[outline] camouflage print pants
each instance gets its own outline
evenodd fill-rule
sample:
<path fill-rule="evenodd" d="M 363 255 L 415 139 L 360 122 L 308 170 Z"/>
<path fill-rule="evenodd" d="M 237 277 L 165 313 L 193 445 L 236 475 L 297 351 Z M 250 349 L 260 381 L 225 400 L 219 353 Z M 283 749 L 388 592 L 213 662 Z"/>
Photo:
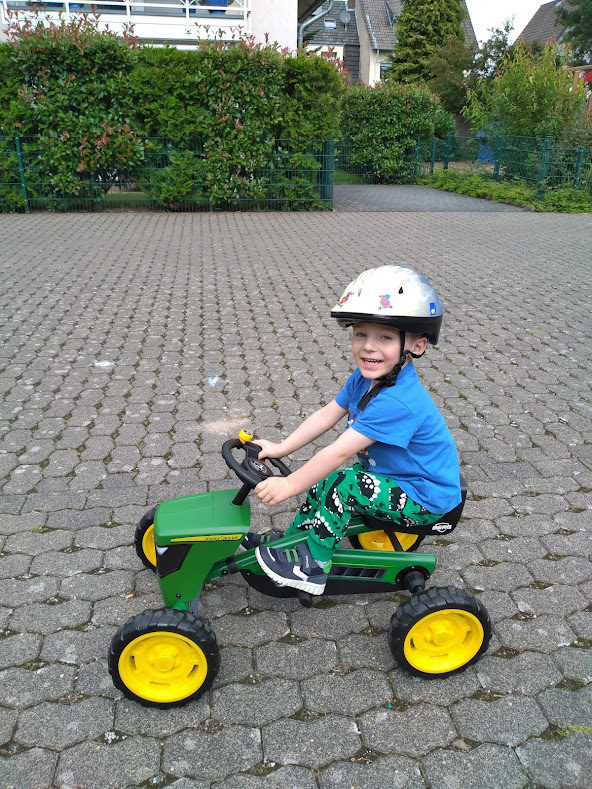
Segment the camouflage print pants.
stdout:
<path fill-rule="evenodd" d="M 306 500 L 291 523 L 288 533 L 293 533 L 298 530 L 310 530 L 308 542 L 313 557 L 322 560 L 328 560 L 345 535 L 350 518 L 357 513 L 374 515 L 383 519 L 391 520 L 398 531 L 417 533 L 416 528 L 435 524 L 443 514 L 433 514 L 407 496 L 392 478 L 369 473 L 362 464 L 358 463 L 349 468 L 337 470 L 315 485 L 308 491 Z"/>

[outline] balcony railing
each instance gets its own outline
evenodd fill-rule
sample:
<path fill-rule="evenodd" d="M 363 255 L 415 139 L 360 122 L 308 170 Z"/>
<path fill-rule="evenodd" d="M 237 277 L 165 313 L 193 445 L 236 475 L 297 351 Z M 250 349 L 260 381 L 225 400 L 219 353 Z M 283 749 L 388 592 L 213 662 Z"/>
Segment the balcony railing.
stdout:
<path fill-rule="evenodd" d="M 0 24 L 5 26 L 16 20 L 22 21 L 37 12 L 44 18 L 57 22 L 61 16 L 66 19 L 83 12 L 99 14 L 99 28 L 108 25 L 110 30 L 121 33 L 126 25 L 133 25 L 135 35 L 141 40 L 159 43 L 168 41 L 194 43 L 198 40 L 220 38 L 228 40 L 241 38 L 251 33 L 251 0 L 235 0 L 227 5 L 222 2 L 206 6 L 195 0 L 112 0 L 108 3 L 71 2 L 67 0 L 46 0 L 42 2 L 29 2 L 25 0 L 0 0 Z"/>

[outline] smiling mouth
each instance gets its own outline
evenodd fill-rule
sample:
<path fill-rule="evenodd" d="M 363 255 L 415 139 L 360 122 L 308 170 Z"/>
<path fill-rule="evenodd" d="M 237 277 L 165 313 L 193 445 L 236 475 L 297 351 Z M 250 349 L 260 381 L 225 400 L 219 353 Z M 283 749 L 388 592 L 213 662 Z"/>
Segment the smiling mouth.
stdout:
<path fill-rule="evenodd" d="M 382 360 L 373 359 L 365 358 L 363 356 L 362 360 L 366 365 L 370 366 L 374 366 L 382 364 Z"/>

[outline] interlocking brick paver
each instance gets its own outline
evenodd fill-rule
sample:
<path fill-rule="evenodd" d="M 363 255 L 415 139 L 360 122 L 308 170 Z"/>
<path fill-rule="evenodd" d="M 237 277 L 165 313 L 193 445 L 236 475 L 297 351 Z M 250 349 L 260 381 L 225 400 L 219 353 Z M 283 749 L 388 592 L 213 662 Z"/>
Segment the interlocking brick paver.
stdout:
<path fill-rule="evenodd" d="M 159 772 L 160 748 L 158 740 L 138 737 L 121 739 L 112 731 L 113 738 L 107 736 L 107 744 L 90 740 L 67 749 L 62 753 L 57 770 L 57 782 L 59 787 L 79 786 L 85 789 L 114 789 L 144 782 Z"/>
<path fill-rule="evenodd" d="M 323 789 L 342 789 L 342 787 L 374 787 L 380 789 L 424 789 L 425 785 L 418 767 L 411 759 L 403 757 L 384 757 L 365 763 L 339 762 L 320 772 L 320 784 Z"/>
<path fill-rule="evenodd" d="M 394 689 L 396 697 L 401 701 L 414 703 L 423 702 L 436 705 L 447 706 L 463 698 L 469 697 L 479 690 L 480 685 L 473 669 L 468 669 L 462 673 L 445 679 L 441 678 L 435 678 L 427 682 L 421 678 L 415 677 L 397 668 L 389 676 Z"/>
<path fill-rule="evenodd" d="M 562 676 L 549 656 L 533 652 L 525 652 L 511 659 L 486 655 L 475 668 L 477 677 L 483 688 L 497 694 L 507 694 L 516 693 L 526 695 L 534 695 L 544 689 L 552 686 L 561 681 Z"/>
<path fill-rule="evenodd" d="M 521 789 L 527 785 L 528 780 L 526 772 L 511 749 L 497 745 L 485 744 L 468 753 L 456 753 L 452 751 L 437 750 L 425 757 L 421 763 L 423 772 L 432 787 L 441 787 L 445 789 L 449 787 L 461 787 L 465 789 L 482 789 L 485 780 L 489 789 Z"/>
<path fill-rule="evenodd" d="M 381 707 L 391 702 L 393 695 L 391 686 L 383 673 L 365 669 L 359 669 L 342 676 L 330 673 L 325 676 L 316 676 L 302 682 L 302 689 L 307 709 L 312 712 L 357 715 L 371 708 Z"/>
<path fill-rule="evenodd" d="M 91 617 L 91 606 L 89 602 L 80 600 L 70 600 L 58 603 L 59 598 L 53 598 L 47 603 L 38 603 L 26 604 L 16 609 L 10 619 L 9 625 L 11 629 L 23 632 L 29 631 L 45 634 L 55 632 L 64 628 L 74 628 L 88 622 Z"/>
<path fill-rule="evenodd" d="M 502 644 L 512 649 L 525 650 L 533 650 L 550 653 L 559 647 L 566 646 L 576 641 L 576 636 L 573 631 L 564 620 L 556 616 L 546 614 L 539 617 L 531 618 L 512 618 L 501 622 L 496 625 L 495 630 Z"/>
<path fill-rule="evenodd" d="M 368 712 L 360 718 L 360 728 L 364 746 L 387 754 L 395 749 L 403 754 L 416 757 L 424 755 L 435 748 L 448 745 L 458 735 L 449 714 L 445 709 L 427 704 L 420 704 L 403 712 L 392 709 L 384 709 Z"/>
<path fill-rule="evenodd" d="M 588 734 L 575 733 L 556 741 L 541 739 L 534 739 L 519 747 L 516 751 L 518 757 L 535 784 L 550 789 L 584 789 L 589 782 L 589 778 L 592 773 L 592 735 Z"/>
<path fill-rule="evenodd" d="M 394 665 L 394 661 L 383 632 L 377 635 L 353 634 L 338 642 L 337 646 L 342 664 L 356 668 L 375 668 L 385 670 L 391 669 Z"/>
<path fill-rule="evenodd" d="M 517 608 L 520 612 L 537 616 L 550 612 L 566 616 L 585 607 L 585 598 L 575 586 L 564 586 L 559 584 L 539 589 L 526 588 L 514 590 L 511 594 Z"/>
<path fill-rule="evenodd" d="M 165 742 L 163 756 L 163 768 L 174 776 L 187 776 L 210 780 L 218 779 L 237 771 L 245 771 L 261 761 L 261 734 L 259 729 L 241 726 L 230 726 L 211 733 L 207 731 L 208 726 L 204 724 L 205 731 L 193 731 L 173 735 Z"/>
<path fill-rule="evenodd" d="M 258 648 L 255 652 L 257 671 L 265 675 L 297 679 L 303 679 L 322 668 L 326 673 L 334 668 L 338 661 L 336 645 L 332 642 L 316 639 L 311 639 L 297 644 L 290 644 L 279 642 L 273 642 Z"/>
<path fill-rule="evenodd" d="M 353 756 L 360 748 L 359 730 L 354 720 L 334 715 L 327 715 L 308 722 L 287 718 L 273 723 L 263 729 L 263 745 L 269 759 L 284 764 L 296 764 L 313 768 L 320 768 L 330 763 L 334 758 L 341 759 Z"/>
<path fill-rule="evenodd" d="M 567 727 L 589 725 L 592 624 L 591 522 L 592 482 L 589 311 L 591 217 L 587 215 L 544 215 L 424 189 L 377 186 L 336 188 L 340 209 L 365 203 L 369 211 L 307 214 L 64 214 L 0 215 L 3 244 L 0 297 L 4 337 L 0 365 L 0 778 L 0 784 L 22 789 L 128 789 L 164 785 L 180 789 L 329 789 L 353 786 L 392 789 L 471 789 L 485 785 L 498 789 L 589 789 L 591 735 Z M 348 335 L 329 318 L 329 310 L 346 282 L 366 267 L 393 261 L 422 270 L 443 295 L 445 314 L 441 343 L 416 364 L 455 437 L 470 494 L 461 523 L 446 540 L 427 539 L 422 547 L 438 557 L 432 587 L 450 583 L 474 591 L 490 612 L 495 629 L 488 654 L 461 674 L 427 681 L 396 668 L 386 639 L 390 619 L 407 594 L 339 596 L 303 610 L 297 598 L 270 598 L 248 587 L 240 576 L 213 581 L 201 593 L 198 607 L 219 638 L 222 665 L 211 690 L 187 706 L 165 710 L 141 707 L 116 691 L 106 668 L 109 643 L 120 624 L 138 612 L 163 606 L 155 575 L 140 564 L 132 544 L 135 525 L 148 508 L 174 496 L 237 487 L 220 456 L 220 444 L 242 427 L 252 426 L 259 435 L 278 441 L 339 390 L 351 369 Z M 269 510 L 251 496 L 252 527 L 259 532 L 287 529 L 297 503 L 291 500 Z M 296 468 L 313 454 L 308 446 L 288 460 Z M 340 428 L 315 442 L 317 450 L 332 441 Z M 384 212 L 386 205 L 414 212 Z"/>
<path fill-rule="evenodd" d="M 303 705 L 302 698 L 297 683 L 288 680 L 278 679 L 273 679 L 251 683 L 250 685 L 245 683 L 229 684 L 212 693 L 212 717 L 224 723 L 236 723 L 252 726 L 261 726 L 285 716 L 289 716 L 297 712 Z"/>
<path fill-rule="evenodd" d="M 210 717 L 210 706 L 204 698 L 184 707 L 165 710 L 142 707 L 138 709 L 138 705 L 126 699 L 118 702 L 115 707 L 115 715 L 114 728 L 119 732 L 133 735 L 138 734 L 160 738 L 165 737 L 185 729 L 191 729 L 202 723 Z"/>
<path fill-rule="evenodd" d="M 22 665 L 36 659 L 39 655 L 41 644 L 41 636 L 29 633 L 19 633 L 0 639 L 0 669 L 4 669 L 12 666 Z"/>
<path fill-rule="evenodd" d="M 74 668 L 61 665 L 49 665 L 33 670 L 21 668 L 9 668 L 0 673 L 0 704 L 18 709 L 31 706 L 47 700 L 57 699 L 71 691 L 75 676 Z"/>
<path fill-rule="evenodd" d="M 59 750 L 87 739 L 93 739 L 111 729 L 113 722 L 113 704 L 104 699 L 85 699 L 71 704 L 59 704 L 46 702 L 27 709 L 21 713 L 17 730 L 14 736 L 15 741 L 27 745 L 36 745 Z"/>
<path fill-rule="evenodd" d="M 54 774 L 57 758 L 56 753 L 38 748 L 32 748 L 21 752 L 9 758 L 0 757 L 0 774 L 10 789 L 46 789 L 51 783 Z"/>
<path fill-rule="evenodd" d="M 530 737 L 540 735 L 548 726 L 548 722 L 536 702 L 532 699 L 516 695 L 506 697 L 493 701 L 481 701 L 477 699 L 466 699 L 457 703 L 451 710 L 452 716 L 461 736 L 481 742 L 491 742 L 503 745 L 516 746 Z"/>

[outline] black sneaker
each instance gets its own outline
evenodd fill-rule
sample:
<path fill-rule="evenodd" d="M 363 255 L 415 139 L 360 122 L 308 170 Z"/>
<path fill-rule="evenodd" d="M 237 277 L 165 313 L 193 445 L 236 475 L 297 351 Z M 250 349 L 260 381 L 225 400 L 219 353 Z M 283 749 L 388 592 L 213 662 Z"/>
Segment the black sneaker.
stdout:
<path fill-rule="evenodd" d="M 258 546 L 255 553 L 259 564 L 267 576 L 278 583 L 290 587 L 296 588 L 314 595 L 321 595 L 324 591 L 328 576 L 328 571 L 330 564 L 323 568 L 313 559 L 306 544 L 302 543 L 286 550 L 280 548 L 276 549 L 266 546 Z"/>
<path fill-rule="evenodd" d="M 253 549 L 278 539 L 284 536 L 284 534 L 279 532 L 273 532 L 269 534 L 262 535 L 254 532 L 248 532 L 242 540 L 241 545 L 245 550 Z"/>

